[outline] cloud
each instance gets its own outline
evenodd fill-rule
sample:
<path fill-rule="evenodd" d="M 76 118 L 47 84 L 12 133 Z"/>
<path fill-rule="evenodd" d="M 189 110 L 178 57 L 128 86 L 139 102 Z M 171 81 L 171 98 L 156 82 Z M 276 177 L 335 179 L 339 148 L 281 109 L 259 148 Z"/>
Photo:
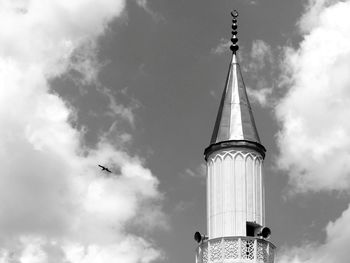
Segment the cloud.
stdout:
<path fill-rule="evenodd" d="M 215 47 L 211 49 L 211 54 L 221 55 L 222 54 L 229 51 L 229 48 L 231 44 L 231 41 L 224 38 L 221 38 L 219 44 Z"/>
<path fill-rule="evenodd" d="M 90 84 L 95 84 L 95 85 L 99 84 L 98 77 L 99 72 L 105 64 L 100 62 L 97 57 L 98 49 L 96 41 L 91 40 L 87 40 L 87 41 L 81 44 L 78 48 L 73 51 L 70 58 L 70 62 L 68 66 L 68 72 L 69 76 L 78 86 L 82 86 Z M 83 94 L 87 92 L 82 89 L 80 89 Z"/>
<path fill-rule="evenodd" d="M 248 61 L 248 65 L 243 64 L 243 70 L 249 74 L 249 79 L 246 81 L 251 81 L 252 85 L 247 87 L 247 91 L 249 95 L 249 97 L 263 106 L 269 106 L 274 99 L 271 95 L 273 94 L 274 86 L 273 76 L 275 72 L 274 64 L 274 57 L 271 46 L 267 43 L 260 39 L 258 39 L 253 41 L 251 50 L 249 56 L 245 59 Z"/>
<path fill-rule="evenodd" d="M 318 19 L 309 19 L 313 21 L 317 20 L 318 24 L 307 24 L 313 28 L 304 37 L 299 49 L 287 49 L 285 62 L 288 67 L 290 88 L 287 94 L 277 105 L 276 114 L 281 126 L 281 130 L 278 136 L 278 143 L 280 150 L 280 154 L 278 162 L 281 168 L 289 171 L 290 177 L 290 183 L 294 191 L 348 190 L 350 186 L 350 124 L 347 120 L 350 114 L 350 77 L 348 73 L 350 69 L 350 23 L 348 17 L 350 10 L 350 1 L 340 2 L 325 8 L 320 12 Z M 313 17 L 314 13 L 309 8 L 308 14 Z M 303 20 L 308 16 L 304 15 Z"/>
<path fill-rule="evenodd" d="M 273 105 L 275 100 L 275 75 L 277 75 L 277 67 L 275 61 L 275 56 L 270 45 L 264 41 L 257 39 L 252 42 L 252 46 L 249 55 L 243 56 L 243 60 L 248 62 L 242 64 L 243 69 L 246 73 L 248 78 L 245 78 L 247 84 L 247 91 L 249 96 L 252 100 L 257 102 L 264 107 Z"/>
<path fill-rule="evenodd" d="M 297 49 L 289 47 L 285 49 L 285 69 L 284 84 L 289 86 L 288 92 L 276 107 L 276 115 L 281 127 L 278 137 L 278 144 L 280 151 L 278 162 L 279 167 L 287 171 L 289 176 L 290 194 L 325 191 L 350 191 L 350 125 L 348 121 L 350 110 L 350 79 L 349 75 L 350 67 L 350 23 L 348 16 L 350 9 L 350 1 L 318 1 L 310 0 L 299 26 L 304 38 Z M 345 263 L 349 261 L 347 252 L 350 239 L 350 230 L 346 227 L 350 219 L 350 205 L 337 220 L 328 223 L 325 229 L 326 239 L 319 243 L 305 241 L 301 246 L 286 249 L 280 253 L 277 263 L 323 263 L 330 262 Z"/>
<path fill-rule="evenodd" d="M 253 40 L 250 57 L 253 59 L 255 63 L 250 62 L 252 63 L 251 69 L 252 68 L 254 68 L 261 69 L 265 67 L 267 63 L 273 63 L 273 57 L 272 55 L 271 46 L 262 40 Z"/>
<path fill-rule="evenodd" d="M 158 21 L 165 20 L 165 18 L 161 15 L 152 9 L 151 9 L 149 5 L 149 1 L 147 0 L 136 0 L 137 5 L 144 9 L 154 20 L 160 22 Z"/>
<path fill-rule="evenodd" d="M 206 164 L 203 164 L 203 163 L 194 169 L 187 168 L 184 173 L 184 176 L 189 177 L 204 179 L 206 178 Z"/>
<path fill-rule="evenodd" d="M 105 87 L 100 87 L 99 90 L 101 93 L 108 97 L 109 101 L 108 107 L 109 109 L 106 114 L 113 117 L 114 116 L 120 117 L 125 120 L 133 127 L 135 126 L 135 118 L 134 111 L 138 108 L 140 107 L 140 102 L 133 98 L 132 97 L 130 105 L 127 107 L 118 103 L 117 102 L 110 89 L 109 89 Z"/>
<path fill-rule="evenodd" d="M 255 101 L 257 101 L 260 105 L 265 106 L 269 105 L 268 104 L 268 98 L 272 93 L 272 88 L 268 88 L 254 89 L 248 88 L 247 91 L 249 98 L 251 98 Z"/>
<path fill-rule="evenodd" d="M 298 22 L 299 28 L 302 33 L 306 33 L 310 32 L 313 28 L 317 27 L 320 21 L 320 15 L 324 10 L 326 8 L 340 1 L 338 0 L 310 0 L 306 2 L 305 7 L 306 10 Z"/>
<path fill-rule="evenodd" d="M 313 243 L 306 243 L 301 247 L 290 248 L 286 248 L 280 252 L 281 256 L 277 260 L 278 263 L 326 263 L 331 262 L 344 263 L 348 262 L 348 245 L 350 241 L 350 229 L 346 227 L 350 219 L 350 207 L 344 211 L 340 218 L 339 218 L 333 222 L 329 222 L 325 230 L 327 235 L 327 239 L 323 244 Z"/>
<path fill-rule="evenodd" d="M 255 5 L 259 4 L 259 1 L 257 0 L 240 0 L 241 3 L 249 5 Z"/>
<path fill-rule="evenodd" d="M 0 15 L 2 19 L 0 26 L 0 163 L 2 170 L 0 177 L 0 262 L 67 262 L 74 263 L 123 262 L 127 263 L 150 262 L 161 257 L 161 252 L 153 242 L 138 235 L 136 230 L 131 233 L 126 230 L 133 226 L 143 225 L 148 229 L 153 229 L 161 225 L 166 225 L 166 219 L 161 210 L 162 195 L 158 189 L 158 180 L 145 165 L 141 157 L 131 155 L 116 146 L 106 136 L 102 136 L 94 149 L 87 148 L 83 143 L 83 131 L 78 130 L 71 125 L 71 118 L 75 115 L 75 110 L 50 88 L 50 80 L 64 75 L 73 69 L 79 71 L 83 80 L 89 82 L 97 78 L 98 66 L 95 55 L 98 38 L 104 34 L 109 22 L 122 14 L 125 4 L 122 0 L 102 0 L 98 2 L 90 0 L 11 1 L 1 0 L 0 5 Z M 96 168 L 99 162 L 111 168 L 115 173 L 111 175 L 104 174 Z"/>

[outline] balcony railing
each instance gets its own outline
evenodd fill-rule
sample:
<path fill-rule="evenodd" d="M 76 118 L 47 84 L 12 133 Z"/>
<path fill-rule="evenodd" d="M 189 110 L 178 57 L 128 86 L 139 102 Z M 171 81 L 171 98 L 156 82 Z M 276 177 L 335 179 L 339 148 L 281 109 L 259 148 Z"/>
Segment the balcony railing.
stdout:
<path fill-rule="evenodd" d="M 196 252 L 196 263 L 224 263 L 228 262 L 233 263 L 274 263 L 274 254 L 275 246 L 271 243 L 263 239 L 250 237 L 223 237 L 208 240 L 199 245 Z"/>

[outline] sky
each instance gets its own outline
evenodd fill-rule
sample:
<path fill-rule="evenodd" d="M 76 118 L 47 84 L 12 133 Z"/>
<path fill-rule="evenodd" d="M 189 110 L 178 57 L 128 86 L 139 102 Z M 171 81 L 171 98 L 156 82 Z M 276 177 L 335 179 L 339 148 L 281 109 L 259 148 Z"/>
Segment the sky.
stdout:
<path fill-rule="evenodd" d="M 230 60 L 228 45 L 231 23 L 230 10 L 238 9 L 239 58 L 262 144 L 268 149 L 264 166 L 266 194 L 266 224 L 272 229 L 271 241 L 278 247 L 276 263 L 347 263 L 350 230 L 347 226 L 350 221 L 350 125 L 348 119 L 350 112 L 350 1 L 324 0 L 176 0 L 0 0 L 0 167 L 0 263 L 78 263 L 121 262 L 125 263 L 194 262 L 196 243 L 193 238 L 194 231 L 206 232 L 205 164 L 203 152 L 209 143 Z M 113 173 L 102 172 L 98 164 L 108 166 Z"/>

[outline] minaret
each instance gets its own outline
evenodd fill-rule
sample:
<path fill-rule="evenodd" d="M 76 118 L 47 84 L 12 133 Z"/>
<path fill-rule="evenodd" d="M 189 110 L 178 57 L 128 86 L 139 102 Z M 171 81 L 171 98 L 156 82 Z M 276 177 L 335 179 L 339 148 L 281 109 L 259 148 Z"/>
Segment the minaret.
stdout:
<path fill-rule="evenodd" d="M 218 263 L 233 262 L 242 263 L 250 262 L 273 263 L 275 246 L 267 240 L 271 233 L 270 229 L 265 226 L 265 209 L 263 164 L 266 148 L 261 144 L 239 65 L 237 58 L 238 45 L 237 32 L 237 11 L 232 11 L 232 33 L 231 44 L 232 57 L 211 140 L 204 153 L 207 166 L 207 236 L 196 232 L 195 237 L 196 241 L 200 243 L 196 253 L 196 263 Z"/>

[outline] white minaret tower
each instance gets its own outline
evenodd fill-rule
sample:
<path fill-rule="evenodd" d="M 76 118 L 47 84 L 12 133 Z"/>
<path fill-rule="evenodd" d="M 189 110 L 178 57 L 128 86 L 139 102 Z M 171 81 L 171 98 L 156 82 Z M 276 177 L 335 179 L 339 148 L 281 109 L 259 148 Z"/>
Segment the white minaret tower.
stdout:
<path fill-rule="evenodd" d="M 265 209 L 263 163 L 266 151 L 259 138 L 240 68 L 236 55 L 238 49 L 237 40 L 237 21 L 238 13 L 235 11 L 230 13 L 233 17 L 231 45 L 232 55 L 227 78 L 210 144 L 204 151 L 207 167 L 207 236 L 196 232 L 195 237 L 196 241 L 200 243 L 196 252 L 196 263 L 231 263 L 235 262 L 240 263 L 256 262 L 263 263 L 273 263 L 275 246 L 267 240 L 271 232 L 269 228 L 265 227 Z"/>

